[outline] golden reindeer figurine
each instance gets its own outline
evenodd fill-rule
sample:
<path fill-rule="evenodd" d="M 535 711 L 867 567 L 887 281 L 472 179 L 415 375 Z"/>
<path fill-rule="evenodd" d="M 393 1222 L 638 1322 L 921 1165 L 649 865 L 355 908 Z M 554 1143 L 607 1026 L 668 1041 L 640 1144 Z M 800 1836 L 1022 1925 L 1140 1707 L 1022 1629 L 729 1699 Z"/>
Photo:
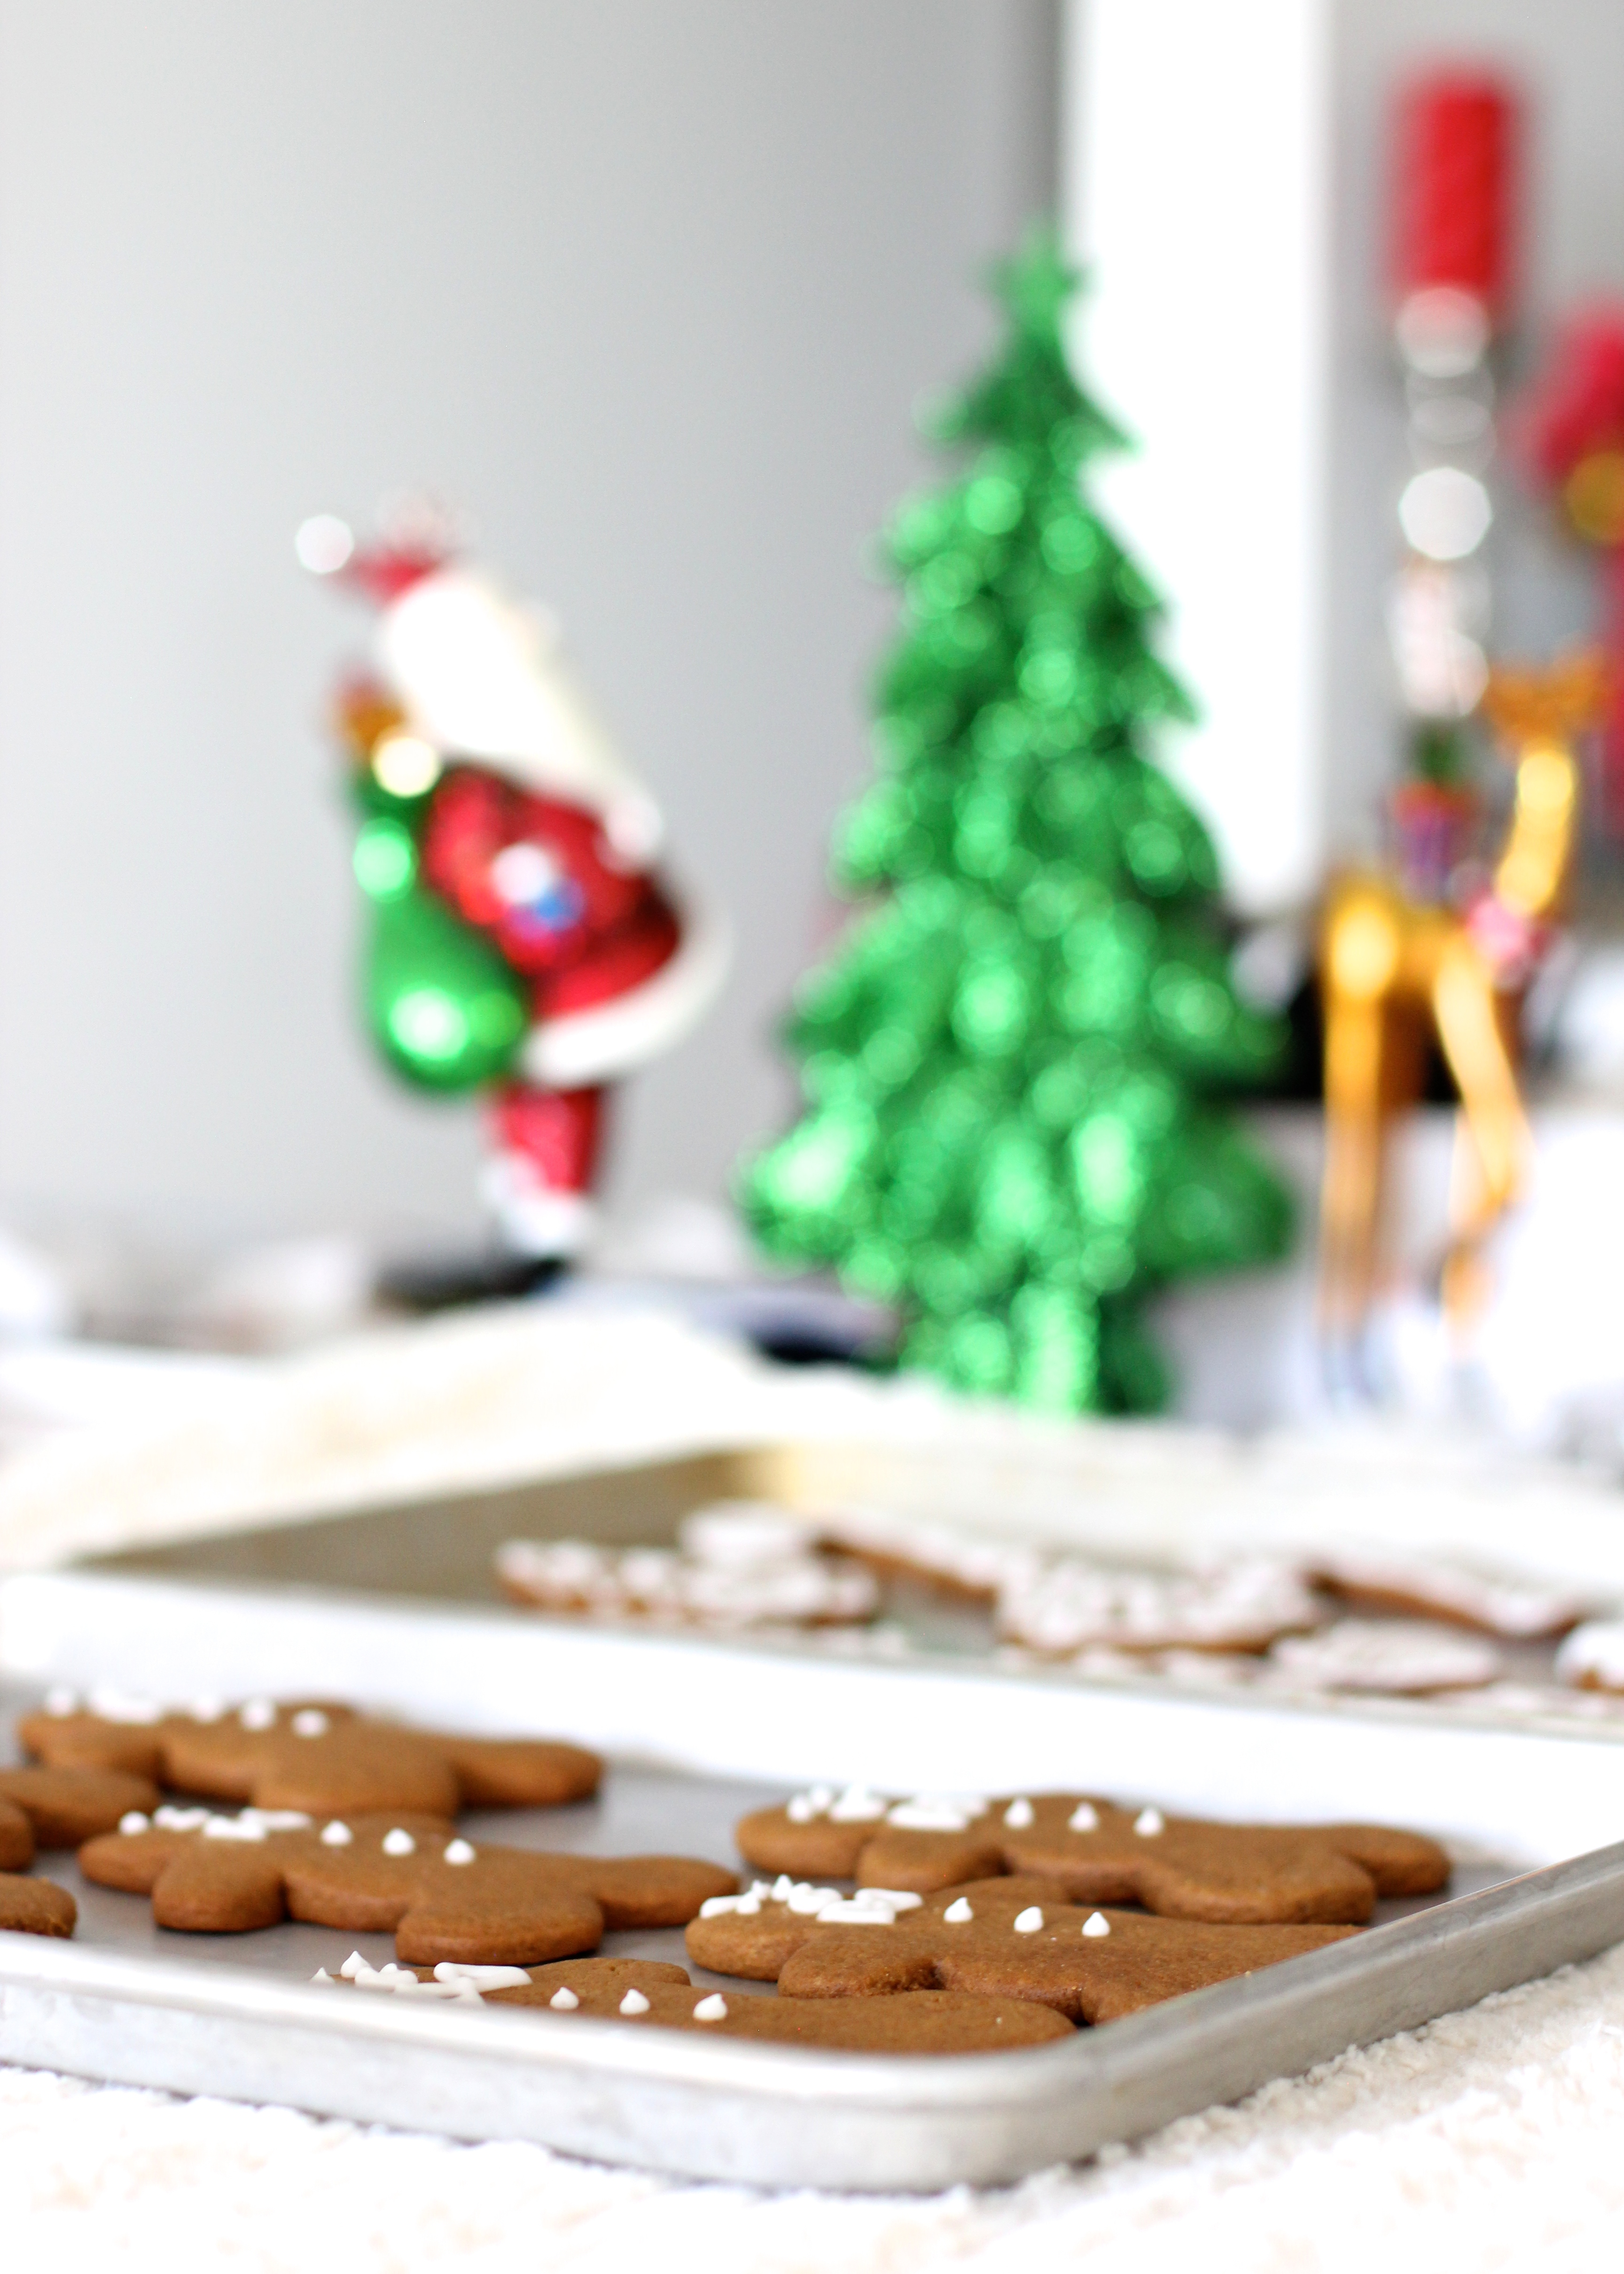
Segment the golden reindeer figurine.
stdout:
<path fill-rule="evenodd" d="M 1321 1208 L 1320 1330 L 1328 1352 L 1357 1352 L 1376 1289 L 1386 1126 L 1394 1114 L 1417 1103 L 1422 1090 L 1429 1033 L 1434 1032 L 1462 1099 L 1451 1176 L 1450 1229 L 1440 1286 L 1447 1314 L 1458 1329 L 1476 1314 L 1485 1289 L 1479 1243 L 1521 1189 L 1531 1144 L 1515 1068 L 1515 1031 L 1522 997 L 1563 900 L 1575 840 L 1581 781 L 1573 742 L 1601 716 L 1607 688 L 1601 659 L 1583 651 L 1542 671 L 1496 671 L 1484 702 L 1490 721 L 1515 751 L 1515 794 L 1506 839 L 1490 881 L 1463 906 L 1418 903 L 1390 879 L 1361 874 L 1334 886 L 1322 925 L 1321 963 L 1325 1019 L 1326 1160 Z"/>

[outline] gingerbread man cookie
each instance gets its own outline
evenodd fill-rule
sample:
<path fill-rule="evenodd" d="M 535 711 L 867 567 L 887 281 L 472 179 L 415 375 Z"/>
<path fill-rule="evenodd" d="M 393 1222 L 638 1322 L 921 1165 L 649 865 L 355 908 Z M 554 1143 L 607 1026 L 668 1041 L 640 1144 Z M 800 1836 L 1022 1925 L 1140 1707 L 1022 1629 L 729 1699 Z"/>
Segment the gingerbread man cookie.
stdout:
<path fill-rule="evenodd" d="M 873 1891 L 850 1898 L 802 1882 L 758 1883 L 742 1896 L 710 1899 L 686 1933 L 689 1956 L 711 1971 L 777 1982 L 785 1999 L 833 1999 L 937 1991 L 1041 2003 L 1076 2023 L 1100 2024 L 1210 1984 L 1328 1946 L 1358 1931 L 1347 1925 L 1222 1925 L 1070 1905 L 1057 1900 L 1052 1880 L 1004 1876 L 970 1883 L 925 1900 L 903 1891 Z"/>
<path fill-rule="evenodd" d="M 156 1924 L 182 1931 L 236 1932 L 272 1925 L 288 1917 L 349 1931 L 394 1931 L 399 1956 L 406 1961 L 525 1964 L 596 1948 L 606 1929 L 682 1925 L 708 1897 L 736 1888 L 734 1875 L 697 1859 L 657 1856 L 606 1859 L 536 1852 L 467 1841 L 442 1818 L 405 1812 L 361 1813 L 321 1821 L 297 1811 L 245 1810 L 237 1818 L 166 1806 L 125 1818 L 118 1832 L 92 1840 L 79 1854 L 82 1873 L 99 1885 L 151 1896 Z"/>
<path fill-rule="evenodd" d="M 658 1962 L 590 1958 L 525 1969 L 439 1965 L 432 1970 L 369 1967 L 357 1954 L 339 1972 L 357 1988 L 460 2003 L 481 2001 L 543 2009 L 559 2014 L 621 2020 L 760 2042 L 801 2044 L 831 2050 L 923 2054 L 1014 2051 L 1072 2036 L 1071 2023 L 1050 2006 L 1018 1998 L 931 1991 L 801 1999 L 707 1992 L 694 1986 L 683 1968 Z M 330 1984 L 335 1978 L 323 1969 L 314 1979 Z"/>
<path fill-rule="evenodd" d="M 189 1713 L 166 1713 L 143 1700 L 94 1697 L 84 1709 L 71 1693 L 53 1693 L 43 1711 L 26 1716 L 19 1726 L 19 1740 L 26 1750 L 50 1766 L 88 1766 L 132 1771 L 176 1790 L 249 1803 L 259 1809 L 325 1814 L 389 1809 L 448 1817 L 463 1809 L 555 1807 L 588 1797 L 598 1788 L 603 1763 L 590 1751 L 553 1741 L 462 1738 L 381 1721 L 331 1701 L 252 1701 L 230 1710 L 206 1701 Z"/>
<path fill-rule="evenodd" d="M 77 1907 L 71 1893 L 49 1881 L 0 1871 L 0 1931 L 25 1932 L 58 1938 L 71 1937 L 77 1922 Z"/>
<path fill-rule="evenodd" d="M 0 1770 L 0 1871 L 21 1871 L 32 1862 L 37 1849 L 77 1848 L 91 1837 L 112 1828 L 132 1810 L 150 1810 L 158 1798 L 157 1789 L 147 1778 L 117 1770 L 35 1768 Z"/>
<path fill-rule="evenodd" d="M 1443 1849 L 1420 1835 L 1374 1826 L 1290 1826 L 1229 1825 L 1163 1814 L 1155 1808 L 1126 1811 L 1103 1799 L 1073 1793 L 987 1800 L 981 1796 L 921 1795 L 895 1803 L 855 1787 L 838 1795 L 818 1787 L 780 1807 L 743 1818 L 734 1833 L 741 1852 L 756 1868 L 795 1878 L 852 1878 L 863 1886 L 925 1894 L 1003 1872 L 1041 1877 L 1061 1900 L 1094 1903 L 1137 1903 L 1164 1916 L 1222 1923 L 1364 1922 L 1379 1895 L 1431 1894 L 1447 1884 L 1450 1866 Z"/>

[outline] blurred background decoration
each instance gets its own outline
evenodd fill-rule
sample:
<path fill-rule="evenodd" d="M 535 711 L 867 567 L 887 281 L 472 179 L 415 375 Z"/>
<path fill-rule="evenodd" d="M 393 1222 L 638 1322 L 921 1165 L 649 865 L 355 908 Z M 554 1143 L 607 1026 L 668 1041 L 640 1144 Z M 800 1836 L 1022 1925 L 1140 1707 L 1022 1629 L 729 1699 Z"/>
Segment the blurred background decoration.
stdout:
<path fill-rule="evenodd" d="M 403 483 L 455 500 L 514 590 L 541 595 L 680 852 L 683 905 L 726 909 L 734 968 L 713 1010 L 629 1085 L 567 1300 L 633 1290 L 792 1347 L 883 1349 L 898 1313 L 914 1357 L 962 1388 L 1264 1423 L 1324 1411 L 1315 1262 L 1325 1163 L 1320 1008 L 1313 963 L 1334 877 L 1382 876 L 1406 907 L 1466 925 L 1515 840 L 1514 775 L 1491 755 L 1492 673 L 1542 672 L 1593 645 L 1608 666 L 1604 721 L 1571 744 L 1583 781 L 1564 899 L 1493 993 L 1516 1070 L 1521 1183 L 1491 1233 L 1469 1342 L 1442 1301 L 1456 1082 L 1444 1051 L 1418 1049 L 1388 1158 L 1359 1374 L 1371 1395 L 1612 1448 L 1624 1412 L 1624 13 L 1611 0 L 831 0 L 816 11 L 489 0 L 477 34 L 429 0 L 297 0 L 264 18 L 172 1 L 0 9 L 0 1372 L 71 1334 L 268 1349 L 369 1316 L 390 1258 L 478 1242 L 483 1143 L 473 1115 L 411 1095 L 357 1048 L 337 977 L 355 952 L 321 698 L 351 628 L 289 557 L 287 535 L 328 499 L 387 527 Z M 1022 520 L 963 534 L 981 464 L 898 523 L 920 749 L 870 776 L 863 681 L 897 606 L 859 548 L 921 465 L 907 406 L 983 350 L 974 288 L 1035 215 L 1089 289 L 1056 322 L 1075 365 L 1137 447 L 1014 480 Z M 537 981 L 455 891 L 422 886 L 440 798 L 378 759 L 395 722 L 350 712 L 378 928 L 372 1001 L 398 1065 L 403 951 L 491 1013 L 477 1067 L 499 1090 L 521 1055 Z M 1131 722 L 1144 810 L 1038 847 L 1040 767 L 925 715 L 996 657 L 1028 723 L 1092 693 Z M 1087 894 L 1145 1025 L 1070 1103 L 1040 1080 L 1057 930 L 1015 928 L 1020 847 Z M 1124 565 L 1105 679 L 998 587 L 1018 526 L 1103 531 Z M 789 1166 L 859 1065 L 886 1163 L 835 1188 L 786 1184 Z M 1168 1027 L 1133 1111 L 1108 1110 L 1183 959 L 1217 1006 L 1208 1057 Z M 509 1246 L 548 1262 L 583 1232 L 591 1113 L 550 1236 Z M 886 954 L 906 974 L 876 1058 L 850 1020 Z M 494 1133 L 514 1201 L 553 1141 L 515 1110 Z M 986 1210 L 894 1171 L 975 1155 Z M 823 875 L 841 812 L 841 892 L 891 885 L 889 910 L 851 919 Z M 774 1034 L 802 973 L 800 1121 Z M 730 1216 L 730 1177 L 756 1159 L 750 1215 L 766 1261 Z M 981 661 L 930 648 L 944 626 L 992 625 Z M 1207 1231 L 1177 1231 L 1176 1188 L 1217 1196 Z M 1163 826 L 1184 864 L 1156 888 L 1143 849 Z M 1111 1178 L 1137 1196 L 1111 1225 L 1086 1216 Z"/>
<path fill-rule="evenodd" d="M 373 665 L 344 679 L 335 709 L 359 820 L 353 868 L 372 914 L 364 983 L 366 1025 L 385 1062 L 407 1083 L 434 1095 L 481 1094 L 487 1151 L 479 1182 L 494 1236 L 489 1249 L 441 1262 L 398 1266 L 383 1288 L 417 1306 L 530 1291 L 585 1251 L 598 1229 L 597 1193 L 610 1086 L 680 1043 L 710 1008 L 726 976 L 730 947 L 725 922 L 702 900 L 676 896 L 656 865 L 663 851 L 663 817 L 573 682 L 550 618 L 510 601 L 490 579 L 463 563 L 445 531 L 413 516 L 370 549 L 357 548 L 346 524 L 325 514 L 301 524 L 297 547 L 306 568 L 355 585 L 380 606 Z"/>
<path fill-rule="evenodd" d="M 876 682 L 876 779 L 842 822 L 834 867 L 846 893 L 875 902 L 800 990 L 789 1034 L 808 1097 L 805 1117 L 748 1171 L 746 1204 L 768 1252 L 801 1266 L 834 1265 L 846 1286 L 901 1309 L 903 1359 L 962 1388 L 1060 1412 L 1154 1409 L 1166 1401 L 1167 1379 L 1140 1320 L 1147 1294 L 1175 1280 L 1282 1254 L 1291 1214 L 1284 1190 L 1217 1100 L 1265 1073 L 1284 1041 L 1277 1022 L 1240 1000 L 1232 983 L 1214 848 L 1191 806 L 1142 753 L 1147 721 L 1193 716 L 1189 697 L 1155 658 L 1159 599 L 1088 501 L 1090 462 L 1124 440 L 1071 378 L 1060 327 L 1077 281 L 1046 231 L 996 275 L 1007 336 L 981 375 L 929 416 L 931 440 L 965 462 L 947 484 L 909 500 L 889 526 L 883 557 L 904 594 L 901 627 Z"/>

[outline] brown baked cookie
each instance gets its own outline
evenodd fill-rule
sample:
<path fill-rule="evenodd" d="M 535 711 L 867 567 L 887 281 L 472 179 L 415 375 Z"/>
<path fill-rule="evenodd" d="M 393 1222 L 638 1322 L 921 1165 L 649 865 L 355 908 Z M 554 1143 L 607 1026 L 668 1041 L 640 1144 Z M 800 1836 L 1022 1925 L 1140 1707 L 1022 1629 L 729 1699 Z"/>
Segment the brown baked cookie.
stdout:
<path fill-rule="evenodd" d="M 1049 2006 L 1022 1999 L 928 1991 L 890 1995 L 791 1999 L 703 1992 L 694 1987 L 683 1968 L 653 1961 L 590 1958 L 522 1970 L 500 1969 L 372 1969 L 354 1957 L 340 1970 L 357 1988 L 447 2000 L 517 2006 L 767 2042 L 803 2044 L 832 2050 L 921 2054 L 1017 2050 L 1071 2036 L 1071 2024 Z M 522 1977 L 509 1984 L 487 1978 L 510 1970 Z M 315 1980 L 333 1980 L 324 1970 Z"/>
<path fill-rule="evenodd" d="M 838 1796 L 816 1788 L 780 1808 L 748 1814 L 735 1829 L 740 1851 L 756 1867 L 797 1879 L 854 1878 L 861 1886 L 927 1893 L 1003 1872 L 1041 1876 L 1061 1900 L 1089 1903 L 1138 1903 L 1164 1916 L 1222 1923 L 1364 1922 L 1379 1896 L 1432 1893 L 1447 1883 L 1450 1866 L 1443 1849 L 1422 1835 L 1372 1826 L 1285 1826 L 1233 1825 L 1122 1809 L 1101 1798 L 1065 1793 L 994 1800 L 960 1796 L 921 1796 L 894 1804 L 857 1789 Z"/>
<path fill-rule="evenodd" d="M 146 1828 L 136 1826 L 93 1840 L 79 1852 L 79 1869 L 96 1884 L 151 1896 L 156 1924 L 185 1931 L 236 1932 L 274 1924 L 287 1917 L 353 1931 L 394 1931 L 398 1954 L 405 1961 L 524 1964 L 595 1949 L 605 1930 L 684 1924 L 707 1898 L 736 1887 L 734 1876 L 709 1864 L 680 1857 L 592 1858 L 470 1843 L 443 1819 L 405 1811 L 362 1814 L 320 1822 L 297 1812 L 245 1811 L 235 1818 L 197 1809 L 160 1808 Z"/>
<path fill-rule="evenodd" d="M 149 1779 L 117 1770 L 22 1768 L 0 1771 L 0 1870 L 22 1871 L 32 1862 L 36 1849 L 75 1848 L 96 1834 L 112 1829 L 128 1811 L 150 1810 L 159 1796 Z"/>
<path fill-rule="evenodd" d="M 603 1767 L 598 1755 L 572 1745 L 544 1740 L 493 1740 L 454 1736 L 375 1720 L 332 1701 L 252 1701 L 230 1711 L 205 1706 L 190 1713 L 162 1713 L 137 1700 L 119 1700 L 117 1713 L 84 1710 L 61 1696 L 19 1723 L 19 1743 L 45 1763 L 124 1769 L 146 1775 L 169 1788 L 272 1810 L 327 1814 L 377 1810 L 406 1811 L 449 1817 L 466 1808 L 553 1807 L 588 1797 L 597 1790 Z"/>
<path fill-rule="evenodd" d="M 775 1981 L 786 1999 L 838 1999 L 939 1990 L 986 1998 L 1037 2001 L 1078 2023 L 1097 2024 L 1345 1939 L 1357 1931 L 1346 1925 L 1222 1925 L 1076 1907 L 1056 1901 L 1052 1882 L 1003 1876 L 968 1884 L 923 1901 L 901 1892 L 840 1898 L 831 1890 L 784 1884 L 708 1902 L 686 1933 L 688 1955 L 710 1970 Z"/>
<path fill-rule="evenodd" d="M 78 1909 L 72 1894 L 50 1881 L 0 1871 L 0 1931 L 24 1932 L 58 1938 L 69 1938 L 74 1933 Z"/>

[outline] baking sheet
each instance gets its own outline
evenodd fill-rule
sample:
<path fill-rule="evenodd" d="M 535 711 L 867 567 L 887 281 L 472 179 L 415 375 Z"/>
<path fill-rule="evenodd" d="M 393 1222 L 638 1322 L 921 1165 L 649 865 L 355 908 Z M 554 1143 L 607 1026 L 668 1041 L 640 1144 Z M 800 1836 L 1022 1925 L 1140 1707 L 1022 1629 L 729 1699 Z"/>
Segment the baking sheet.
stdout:
<path fill-rule="evenodd" d="M 307 1977 L 357 1948 L 376 1964 L 391 1955 L 390 1939 L 289 1924 L 244 1936 L 181 1936 L 154 1928 L 146 1901 L 86 1886 L 53 1856 L 44 1867 L 82 1896 L 82 1932 L 72 1943 L 0 1934 L 0 2058 L 102 2078 L 290 2105 L 470 2138 L 523 2138 L 592 2157 L 756 2184 L 889 2190 L 1000 2181 L 1136 2135 L 1624 1939 L 1624 1845 L 1507 1879 L 1503 1860 L 1479 1849 L 1464 1862 L 1448 1901 L 1383 1906 L 1385 1923 L 1359 1939 L 1034 2052 L 936 2059 L 886 2059 L 740 2044 L 545 2014 L 432 2007 L 312 1985 Z M 643 1760 L 613 1765 L 602 1801 L 564 1811 L 470 1818 L 471 1826 L 523 1844 L 616 1850 L 660 1846 L 732 1861 L 731 1825 L 744 1808 L 784 1795 L 783 1781 L 686 1773 Z M 683 1958 L 680 1931 L 609 1937 L 609 1953 Z M 692 1969 L 702 1985 L 751 1995 L 751 1987 Z"/>

